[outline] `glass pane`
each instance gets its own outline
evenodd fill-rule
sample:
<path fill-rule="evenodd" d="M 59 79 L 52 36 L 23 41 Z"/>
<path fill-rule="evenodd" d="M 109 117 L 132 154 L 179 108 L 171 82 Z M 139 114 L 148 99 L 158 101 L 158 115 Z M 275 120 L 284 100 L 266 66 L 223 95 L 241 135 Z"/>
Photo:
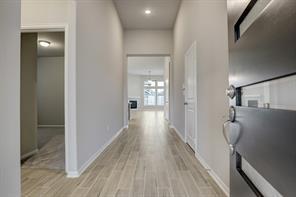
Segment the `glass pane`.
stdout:
<path fill-rule="evenodd" d="M 144 104 L 145 106 L 156 105 L 156 90 L 154 89 L 144 89 Z"/>
<path fill-rule="evenodd" d="M 253 23 L 260 15 L 263 11 L 268 5 L 271 1 L 272 0 L 258 0 L 252 9 L 240 25 L 240 35 L 242 36 Z"/>
<path fill-rule="evenodd" d="M 164 81 L 158 81 L 157 84 L 158 87 L 164 87 Z"/>
<path fill-rule="evenodd" d="M 155 81 L 149 80 L 145 80 L 144 83 L 144 87 L 155 87 L 156 83 Z"/>
<path fill-rule="evenodd" d="M 265 108 L 281 109 L 290 110 L 296 110 L 296 96 L 295 92 L 296 88 L 296 76 L 294 75 L 292 76 L 278 79 L 249 86 L 242 88 L 242 106 L 250 107 Z"/>
<path fill-rule="evenodd" d="M 159 106 L 163 106 L 164 104 L 164 89 L 157 89 L 157 105 Z"/>

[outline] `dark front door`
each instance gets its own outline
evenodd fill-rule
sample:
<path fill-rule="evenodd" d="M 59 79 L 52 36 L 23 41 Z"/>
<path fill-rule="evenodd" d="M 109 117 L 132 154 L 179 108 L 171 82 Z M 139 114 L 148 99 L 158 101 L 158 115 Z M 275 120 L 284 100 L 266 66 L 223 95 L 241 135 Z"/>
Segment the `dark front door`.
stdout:
<path fill-rule="evenodd" d="M 296 0 L 228 0 L 229 49 L 230 53 L 230 67 L 229 82 L 235 89 L 235 94 L 231 101 L 231 121 L 225 123 L 226 137 L 231 149 L 231 170 L 230 189 L 231 197 L 275 196 L 296 197 L 296 70 Z"/>

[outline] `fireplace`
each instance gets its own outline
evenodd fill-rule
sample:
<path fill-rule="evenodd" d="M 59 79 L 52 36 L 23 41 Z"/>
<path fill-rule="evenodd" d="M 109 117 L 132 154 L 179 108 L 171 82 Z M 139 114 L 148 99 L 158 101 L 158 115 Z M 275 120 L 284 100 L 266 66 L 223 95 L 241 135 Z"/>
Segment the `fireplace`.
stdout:
<path fill-rule="evenodd" d="M 129 102 L 131 105 L 131 109 L 137 109 L 138 108 L 138 104 L 137 100 L 130 100 Z"/>

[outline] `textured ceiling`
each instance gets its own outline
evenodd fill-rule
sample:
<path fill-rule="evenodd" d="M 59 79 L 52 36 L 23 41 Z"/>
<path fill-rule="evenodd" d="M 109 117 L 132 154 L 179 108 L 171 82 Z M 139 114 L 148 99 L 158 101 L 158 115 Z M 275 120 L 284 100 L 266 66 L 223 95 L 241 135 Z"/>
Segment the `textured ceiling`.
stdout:
<path fill-rule="evenodd" d="M 51 43 L 49 47 L 43 47 L 39 45 L 39 41 L 38 44 L 38 57 L 60 57 L 64 56 L 64 32 L 41 32 L 39 33 L 38 34 L 38 41 L 41 40 L 49 41 Z"/>
<path fill-rule="evenodd" d="M 125 29 L 172 29 L 179 9 L 180 4 L 180 0 L 114 0 L 117 9 L 121 20 Z M 149 15 L 145 15 L 145 10 L 149 9 L 153 12 Z"/>

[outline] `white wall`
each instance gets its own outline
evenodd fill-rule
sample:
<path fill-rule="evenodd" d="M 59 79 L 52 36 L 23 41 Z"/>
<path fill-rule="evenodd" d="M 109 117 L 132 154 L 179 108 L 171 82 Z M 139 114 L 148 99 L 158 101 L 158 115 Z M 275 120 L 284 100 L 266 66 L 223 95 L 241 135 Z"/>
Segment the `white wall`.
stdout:
<path fill-rule="evenodd" d="M 173 34 L 171 30 L 126 30 L 124 33 L 125 54 L 134 55 L 139 54 L 146 55 L 150 54 L 155 55 L 163 54 L 164 55 L 169 55 L 172 53 L 173 47 Z"/>
<path fill-rule="evenodd" d="M 222 125 L 226 118 L 228 111 L 228 101 L 225 95 L 225 90 L 228 85 L 228 56 L 227 13 L 226 0 L 213 0 L 209 1 L 199 0 L 194 1 L 183 1 L 178 15 L 174 29 L 174 73 L 173 77 L 174 95 L 174 109 L 173 124 L 180 132 L 184 137 L 184 97 L 182 93 L 182 85 L 184 81 L 184 54 L 195 40 L 197 43 L 197 107 L 198 118 L 197 127 L 198 153 L 205 161 L 219 178 L 224 182 L 226 190 L 229 185 L 229 155 L 228 148 L 222 134 Z"/>
<path fill-rule="evenodd" d="M 64 112 L 64 57 L 39 57 L 38 59 L 37 80 L 38 114 L 38 125 L 64 125 L 64 119 L 65 115 Z"/>
<path fill-rule="evenodd" d="M 65 80 L 67 89 L 65 89 L 65 96 L 68 101 L 65 106 L 65 122 L 66 126 L 65 131 L 65 137 L 68 144 L 66 144 L 66 170 L 69 174 L 77 172 L 77 165 L 76 128 L 76 0 L 62 0 L 58 1 L 48 0 L 21 0 L 21 24 L 22 28 L 28 30 L 33 29 L 42 29 L 52 27 L 62 27 L 66 26 L 67 31 L 65 34 L 65 46 L 66 50 L 65 57 Z"/>
<path fill-rule="evenodd" d="M 96 153 L 100 151 L 104 146 L 123 126 L 123 103 L 122 101 L 123 89 L 123 30 L 116 10 L 112 0 L 104 1 L 77 1 L 77 133 L 78 155 L 78 165 L 80 169 L 86 166 L 89 159 L 95 157 Z"/>
<path fill-rule="evenodd" d="M 131 98 L 131 97 L 136 98 L 141 98 L 143 93 L 142 92 L 143 86 L 142 81 L 143 83 L 142 76 L 140 75 L 133 75 L 129 74 L 128 77 L 128 97 Z"/>
<path fill-rule="evenodd" d="M 0 49 L 0 107 L 0 131 L 1 135 L 0 142 L 0 196 L 13 197 L 20 196 L 20 29 L 19 31 L 20 23 L 20 1 L 0 1 L 0 42 L 2 46 Z"/>

